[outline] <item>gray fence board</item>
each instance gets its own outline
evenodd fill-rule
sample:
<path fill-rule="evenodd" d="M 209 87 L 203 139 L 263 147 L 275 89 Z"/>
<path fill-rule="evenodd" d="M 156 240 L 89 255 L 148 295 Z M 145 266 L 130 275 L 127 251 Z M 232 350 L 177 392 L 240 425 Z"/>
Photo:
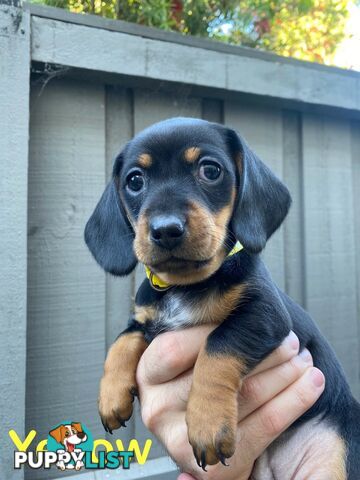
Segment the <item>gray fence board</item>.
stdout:
<path fill-rule="evenodd" d="M 107 86 L 105 92 L 105 130 L 106 140 L 105 144 L 106 152 L 106 183 L 111 177 L 114 160 L 116 156 L 133 134 L 133 109 L 132 92 L 126 88 Z M 122 278 L 106 275 L 106 303 L 105 307 L 106 337 L 106 352 L 121 331 L 126 328 L 132 308 L 134 291 L 133 276 Z M 133 417 L 128 423 L 126 429 L 123 428 L 116 431 L 112 435 L 106 434 L 107 437 L 111 442 L 118 438 L 122 439 L 125 445 L 135 436 L 135 422 Z"/>
<path fill-rule="evenodd" d="M 204 119 L 212 122 L 223 123 L 224 119 L 223 118 L 223 107 L 224 109 L 223 101 L 215 99 L 204 98 L 202 104 L 202 113 L 201 117 Z"/>
<path fill-rule="evenodd" d="M 304 243 L 303 220 L 303 181 L 302 162 L 301 139 L 301 117 L 297 112 L 283 111 L 283 174 L 284 180 L 290 191 L 292 198 L 292 205 L 284 226 L 285 291 L 299 303 L 304 306 L 305 299 L 304 294 L 305 273 L 304 270 Z"/>
<path fill-rule="evenodd" d="M 360 79 L 356 76 L 346 75 L 339 69 L 324 70 L 297 62 L 296 64 L 273 61 L 273 56 L 262 58 L 247 57 L 223 52 L 176 43 L 172 43 L 170 49 L 166 42 L 155 39 L 131 35 L 106 29 L 106 23 L 102 23 L 100 18 L 98 30 L 92 27 L 42 18 L 33 16 L 32 57 L 35 61 L 54 63 L 92 70 L 151 78 L 157 80 L 177 82 L 199 86 L 285 99 L 290 101 L 305 102 L 315 105 L 346 108 L 355 111 L 360 109 Z M 103 55 L 93 55 L 100 50 Z"/>
<path fill-rule="evenodd" d="M 43 439 L 52 425 L 67 419 L 79 420 L 85 423 L 97 437 L 103 432 L 97 413 L 96 403 L 98 382 L 101 374 L 105 350 L 105 281 L 103 272 L 90 258 L 83 241 L 83 227 L 103 188 L 105 179 L 104 90 L 99 86 L 67 81 L 59 82 L 49 82 L 45 89 L 34 89 L 32 93 L 29 183 L 28 320 L 27 377 L 27 431 L 35 427 Z M 47 471 L 31 471 L 27 478 L 47 478 Z"/>
<path fill-rule="evenodd" d="M 355 243 L 356 265 L 357 280 L 356 284 L 357 304 L 356 303 L 358 330 L 357 337 L 360 338 L 360 122 L 353 122 L 351 126 L 352 167 L 353 187 L 353 200 L 354 222 Z M 358 350 L 359 358 L 358 363 L 360 366 L 360 349 Z"/>
<path fill-rule="evenodd" d="M 275 53 L 257 49 L 215 41 L 212 39 L 180 34 L 176 32 L 156 28 L 119 20 L 115 20 L 102 17 L 95 15 L 80 15 L 61 8 L 49 8 L 38 4 L 26 3 L 24 7 L 31 12 L 33 17 L 48 18 L 77 25 L 85 25 L 89 27 L 97 28 L 115 32 L 120 32 L 152 39 L 160 40 L 170 44 L 175 43 L 208 50 L 224 53 L 229 53 L 233 55 L 261 59 L 270 62 L 299 66 L 299 62 L 305 68 L 324 72 L 341 74 L 347 76 L 357 76 L 357 72 L 352 70 L 345 70 L 339 67 L 329 66 L 309 61 L 300 61 L 294 58 L 282 56 Z M 18 0 L 13 0 L 13 2 L 21 2 Z M 12 0 L 7 1 L 11 3 Z"/>
<path fill-rule="evenodd" d="M 352 163 L 349 121 L 328 119 L 313 115 L 305 115 L 303 129 L 304 195 L 306 267 L 307 276 L 306 291 L 306 306 L 338 353 L 355 393 L 359 395 L 359 371 L 358 354 L 359 348 L 358 327 L 356 313 L 356 284 L 353 199 L 352 192 Z"/>
<path fill-rule="evenodd" d="M 26 321 L 27 281 L 27 183 L 28 149 L 29 95 L 30 36 L 30 15 L 10 6 L 0 4 L 0 184 L 0 250 L 1 254 L 0 299 L 0 389 L 2 393 L 0 399 L 0 477 L 9 480 L 23 478 L 23 472 L 15 472 L 9 459 L 13 456 L 13 447 L 7 436 L 8 430 L 15 429 L 23 438 L 25 423 Z"/>
<path fill-rule="evenodd" d="M 226 102 L 224 112 L 224 123 L 238 130 L 249 144 L 263 161 L 281 178 L 283 177 L 282 126 L 282 121 L 281 110 L 263 107 L 256 107 L 238 102 Z M 285 277 L 284 266 L 284 232 L 282 226 L 279 231 L 275 233 L 268 243 L 264 252 L 264 259 L 274 279 L 280 288 L 284 288 Z"/>

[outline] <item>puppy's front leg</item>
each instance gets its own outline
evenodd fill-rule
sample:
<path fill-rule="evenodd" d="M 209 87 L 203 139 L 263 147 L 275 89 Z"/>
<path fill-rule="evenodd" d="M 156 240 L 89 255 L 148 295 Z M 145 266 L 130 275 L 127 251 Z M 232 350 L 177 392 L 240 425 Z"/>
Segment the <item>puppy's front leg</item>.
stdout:
<path fill-rule="evenodd" d="M 134 398 L 137 393 L 136 376 L 136 371 L 139 360 L 144 351 L 148 346 L 141 329 L 141 325 L 134 320 L 126 330 L 122 332 L 110 349 L 107 356 L 104 367 L 104 374 L 101 380 L 99 398 L 98 403 L 100 416 L 105 429 L 111 433 L 113 430 L 125 425 L 125 422 L 132 416 Z"/>
<path fill-rule="evenodd" d="M 248 305 L 246 310 L 234 313 L 210 334 L 198 357 L 194 369 L 193 382 L 189 398 L 186 415 L 186 420 L 188 428 L 189 441 L 192 446 L 198 465 L 205 470 L 206 465 L 213 465 L 220 461 L 225 465 L 225 460 L 234 454 L 236 443 L 236 434 L 238 419 L 238 393 L 245 375 L 274 350 L 278 347 L 290 330 L 289 320 L 286 313 L 271 307 L 265 308 L 261 305 L 255 303 L 252 307 Z"/>

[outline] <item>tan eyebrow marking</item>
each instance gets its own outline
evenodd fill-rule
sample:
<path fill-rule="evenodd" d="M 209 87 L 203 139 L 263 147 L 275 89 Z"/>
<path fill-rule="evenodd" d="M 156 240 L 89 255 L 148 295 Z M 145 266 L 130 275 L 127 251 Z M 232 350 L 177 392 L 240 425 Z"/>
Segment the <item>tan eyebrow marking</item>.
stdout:
<path fill-rule="evenodd" d="M 186 149 L 184 153 L 185 160 L 189 163 L 193 163 L 199 158 L 200 154 L 200 148 L 198 147 L 191 147 L 187 149 Z"/>
<path fill-rule="evenodd" d="M 152 158 L 150 154 L 144 153 L 140 155 L 138 159 L 139 164 L 144 168 L 149 168 L 152 164 Z"/>

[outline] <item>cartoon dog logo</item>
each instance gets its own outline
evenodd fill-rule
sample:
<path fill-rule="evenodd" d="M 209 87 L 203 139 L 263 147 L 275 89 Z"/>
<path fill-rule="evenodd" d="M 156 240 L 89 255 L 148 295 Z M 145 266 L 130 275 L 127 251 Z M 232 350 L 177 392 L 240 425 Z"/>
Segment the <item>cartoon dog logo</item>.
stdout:
<path fill-rule="evenodd" d="M 71 424 L 62 424 L 57 427 L 49 432 L 49 435 L 55 439 L 59 443 L 64 446 L 64 450 L 58 450 L 59 453 L 68 452 L 70 453 L 75 452 L 81 452 L 81 449 L 76 447 L 81 443 L 86 442 L 87 438 L 86 434 L 83 430 L 81 423 L 72 422 Z M 57 464 L 57 467 L 62 470 L 71 469 L 79 470 L 85 465 L 81 460 L 77 461 L 75 465 L 73 463 L 69 463 L 65 465 L 64 461 L 60 460 Z"/>

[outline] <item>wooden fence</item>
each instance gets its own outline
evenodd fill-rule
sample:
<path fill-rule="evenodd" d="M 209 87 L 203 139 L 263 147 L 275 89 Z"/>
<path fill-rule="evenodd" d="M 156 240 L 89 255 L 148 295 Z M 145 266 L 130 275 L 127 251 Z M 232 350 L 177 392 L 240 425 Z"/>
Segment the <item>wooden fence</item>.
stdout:
<path fill-rule="evenodd" d="M 144 274 L 140 268 L 130 279 L 107 278 L 90 256 L 83 242 L 83 228 L 103 189 L 115 154 L 134 134 L 155 121 L 175 116 L 192 116 L 222 122 L 239 130 L 259 155 L 290 187 L 294 204 L 285 224 L 269 243 L 263 255 L 277 283 L 311 312 L 338 354 L 356 396 L 360 398 L 360 211 L 360 74 L 282 58 L 269 54 L 114 21 L 72 14 L 59 10 L 0 0 L 0 240 L 1 262 L 0 291 L 0 479 L 23 479 L 23 471 L 13 471 L 13 447 L 6 432 L 13 427 L 22 439 L 31 428 L 38 431 L 37 441 L 46 437 L 51 426 L 67 418 L 78 419 L 86 424 L 95 437 L 105 437 L 95 408 L 98 386 L 106 350 L 128 320 L 136 286 Z M 131 470 L 118 478 L 176 479 L 175 468 L 156 441 L 151 451 L 152 461 Z M 126 431 L 114 436 L 126 442 L 135 437 L 142 443 L 150 437 L 137 414 Z M 57 472 L 25 471 L 25 479 L 54 478 Z M 86 480 L 105 479 L 107 474 L 89 472 L 78 477 Z"/>

